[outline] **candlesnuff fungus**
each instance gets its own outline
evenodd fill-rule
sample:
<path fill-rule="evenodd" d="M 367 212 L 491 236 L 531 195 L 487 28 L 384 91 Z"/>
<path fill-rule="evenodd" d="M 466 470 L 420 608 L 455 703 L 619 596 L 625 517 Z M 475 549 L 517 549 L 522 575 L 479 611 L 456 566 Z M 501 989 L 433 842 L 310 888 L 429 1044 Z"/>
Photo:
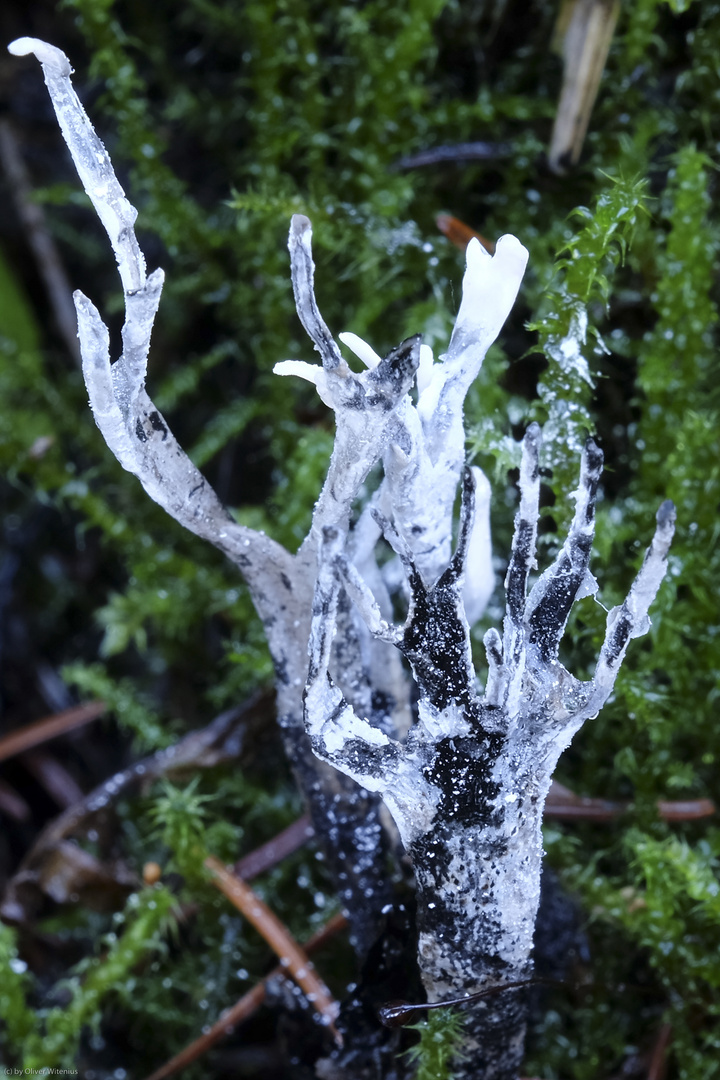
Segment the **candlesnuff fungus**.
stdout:
<path fill-rule="evenodd" d="M 459 538 L 451 563 L 435 583 L 427 587 L 414 559 L 388 521 L 382 521 L 385 536 L 403 560 L 411 592 L 406 624 L 396 628 L 383 619 L 376 601 L 344 553 L 345 541 L 338 528 L 324 529 L 311 632 L 311 660 L 305 699 L 305 721 L 316 753 L 371 791 L 379 791 L 394 817 L 416 873 L 420 969 L 430 1002 L 530 978 L 534 926 L 539 900 L 542 847 L 542 810 L 557 760 L 585 719 L 596 716 L 609 695 L 630 639 L 646 632 L 648 610 L 662 579 L 674 526 L 674 508 L 666 501 L 658 511 L 656 534 L 626 601 L 608 613 L 606 638 L 592 679 L 581 683 L 560 664 L 557 651 L 573 602 L 598 588 L 588 569 L 594 529 L 594 508 L 603 455 L 591 439 L 583 455 L 575 515 L 567 538 L 553 565 L 528 589 L 529 572 L 534 566 L 538 513 L 540 428 L 532 424 L 524 439 L 520 479 L 521 501 L 506 580 L 506 613 L 502 637 L 493 629 L 484 636 L 489 671 L 483 696 L 478 692 L 461 595 L 474 509 L 474 481 L 468 469 L 465 474 Z M 356 714 L 330 674 L 334 613 L 341 587 L 353 598 L 372 635 L 394 645 L 410 663 L 419 694 L 417 720 L 403 744 Z M 473 1064 L 461 1067 L 458 1075 L 514 1077 L 522 1059 L 522 1002 L 503 999 L 475 1012 L 466 1034 Z"/>
<path fill-rule="evenodd" d="M 584 445 L 574 520 L 557 558 L 534 583 L 541 430 L 533 423 L 523 438 L 519 510 L 505 584 L 506 610 L 503 628 L 485 634 L 488 673 L 484 691 L 479 690 L 470 648 L 470 625 L 480 616 L 493 587 L 489 526 L 489 485 L 479 469 L 464 466 L 463 400 L 513 305 L 528 255 L 515 237 L 500 237 L 493 257 L 475 239 L 469 243 L 461 304 L 447 353 L 438 363 L 416 335 L 382 358 L 353 333 L 340 338 L 367 368 L 359 375 L 350 368 L 321 315 L 314 294 L 310 220 L 299 214 L 292 219 L 289 246 L 297 312 L 321 359 L 320 366 L 286 359 L 274 370 L 310 379 L 337 419 L 334 450 L 308 535 L 295 555 L 261 533 L 237 524 L 181 449 L 145 389 L 147 356 L 164 277 L 159 269 L 149 276 L 134 233 L 135 213 L 70 84 L 71 65 L 60 49 L 26 37 L 9 46 L 16 55 L 34 53 L 41 62 L 54 108 L 82 181 L 112 242 L 126 298 L 122 356 L 110 364 L 108 331 L 92 302 L 75 293 L 84 375 L 96 424 L 119 461 L 175 519 L 222 550 L 243 574 L 267 634 L 276 674 L 278 712 L 287 750 L 351 922 L 354 945 L 362 956 L 371 947 L 391 894 L 385 862 L 398 852 L 397 835 L 380 810 L 383 798 L 413 863 L 417 891 L 418 961 L 429 1002 L 484 995 L 467 1016 L 464 1055 L 455 1076 L 515 1080 L 522 1059 L 525 1023 L 522 994 L 487 992 L 528 980 L 540 885 L 542 809 L 558 757 L 585 720 L 596 715 L 609 696 L 630 639 L 646 633 L 648 611 L 663 577 L 675 519 L 671 503 L 659 508 L 655 537 L 626 600 L 608 614 L 606 637 L 592 679 L 581 683 L 560 664 L 557 651 L 574 601 L 598 588 L 589 568 L 602 452 L 591 439 Z M 351 528 L 351 515 L 367 476 L 382 461 L 383 478 Z M 458 542 L 452 553 L 453 505 L 460 482 L 463 494 Z M 409 593 L 408 617 L 400 627 L 392 622 L 393 600 Z M 397 557 L 379 565 L 375 549 L 383 536 Z M 347 1053 L 358 1059 L 351 1032 L 346 1032 Z"/>

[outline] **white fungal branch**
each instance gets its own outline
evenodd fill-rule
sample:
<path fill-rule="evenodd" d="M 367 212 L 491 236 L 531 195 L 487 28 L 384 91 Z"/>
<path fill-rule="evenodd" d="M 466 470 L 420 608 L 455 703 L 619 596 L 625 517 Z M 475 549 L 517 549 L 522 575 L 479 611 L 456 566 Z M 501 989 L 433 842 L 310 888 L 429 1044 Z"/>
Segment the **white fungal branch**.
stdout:
<path fill-rule="evenodd" d="M 107 232 L 114 251 L 125 291 L 133 292 L 144 287 L 146 275 L 145 261 L 134 234 L 134 225 L 138 212 L 130 203 L 116 177 L 108 154 L 93 128 L 73 88 L 70 77 L 73 70 L 66 55 L 58 48 L 35 38 L 23 37 L 10 44 L 9 51 L 18 57 L 33 53 L 41 63 L 46 84 L 63 136 L 67 144 L 84 188 Z"/>
<path fill-rule="evenodd" d="M 505 582 L 506 606 L 503 640 L 493 629 L 486 634 L 485 642 L 489 671 L 485 701 L 505 710 L 510 720 L 519 719 L 525 727 L 532 718 L 532 723 L 571 730 L 567 741 L 584 720 L 596 714 L 610 695 L 630 638 L 644 634 L 649 627 L 648 611 L 665 573 L 675 517 L 672 503 L 664 503 L 658 512 L 656 532 L 642 568 L 623 605 L 609 612 L 606 637 L 593 680 L 581 685 L 557 660 L 560 642 L 574 601 L 597 592 L 597 582 L 589 570 L 595 518 L 595 504 L 603 457 L 599 447 L 589 438 L 582 456 L 579 486 L 575 494 L 576 510 L 567 538 L 553 565 L 546 570 L 527 595 L 529 571 L 535 567 L 539 492 L 539 461 L 541 434 L 537 424 L 532 424 L 524 437 L 520 480 L 521 505 L 516 519 L 512 551 Z M 529 701 L 536 704 L 545 692 L 546 702 L 528 710 Z"/>
<path fill-rule="evenodd" d="M 426 585 L 436 580 L 449 560 L 453 505 L 464 459 L 463 403 L 469 387 L 477 376 L 486 353 L 507 318 L 524 273 L 528 251 L 512 236 L 501 237 L 495 257 L 489 255 L 476 240 L 469 245 L 461 306 L 447 357 L 433 365 L 431 350 L 414 337 L 381 360 L 372 348 L 355 334 L 340 334 L 340 338 L 369 368 L 359 376 L 350 371 L 320 313 L 315 297 L 310 223 L 302 216 L 294 217 L 290 234 L 293 285 L 299 316 L 322 359 L 322 366 L 287 360 L 274 366 L 277 374 L 299 376 L 315 383 L 321 399 L 335 411 L 337 427 L 335 450 L 325 486 L 317 504 L 311 536 L 315 545 L 325 524 L 346 527 L 351 506 L 365 477 L 382 455 L 385 475 L 379 499 L 391 505 L 394 524 L 412 552 Z M 471 622 L 479 618 L 493 588 L 489 520 L 489 486 L 478 469 L 475 477 L 482 491 L 472 542 L 474 557 L 469 568 L 466 600 Z M 408 395 L 409 383 L 416 374 L 418 390 L 417 406 Z"/>
<path fill-rule="evenodd" d="M 338 529 L 326 528 L 320 550 L 310 641 L 310 664 L 305 696 L 305 722 L 316 752 L 371 790 L 378 790 L 395 806 L 396 822 L 407 843 L 417 830 L 417 808 L 405 797 L 398 808 L 395 790 L 400 776 L 411 776 L 425 808 L 437 802 L 423 772 L 431 760 L 428 747 L 451 736 L 468 736 L 482 725 L 480 702 L 476 692 L 469 633 L 462 602 L 462 585 L 472 529 L 475 482 L 472 470 L 465 470 L 461 520 L 456 551 L 448 567 L 433 586 L 427 588 L 406 545 L 387 520 L 375 514 L 383 532 L 406 566 L 411 594 L 410 607 L 403 627 L 395 627 L 383 619 L 371 593 L 343 552 L 344 535 Z M 388 738 L 356 714 L 330 675 L 334 621 L 341 586 L 346 588 L 358 606 L 373 636 L 397 647 L 410 663 L 420 693 L 419 718 L 404 747 Z"/>
<path fill-rule="evenodd" d="M 314 295 L 314 265 L 311 246 L 312 231 L 309 219 L 302 215 L 293 215 L 288 245 L 291 258 L 292 281 L 296 307 L 300 320 L 320 355 L 324 372 L 336 371 L 346 378 L 351 372 L 341 355 L 339 349 L 321 315 Z"/>
<path fill-rule="evenodd" d="M 430 1001 L 526 978 L 532 970 L 531 950 L 540 889 L 542 810 L 558 758 L 584 720 L 596 714 L 610 693 L 629 640 L 647 631 L 648 612 L 664 574 L 674 520 L 672 504 L 662 504 L 654 540 L 624 604 L 612 610 L 594 680 L 582 684 L 559 663 L 558 648 L 574 601 L 597 587 L 588 572 L 602 453 L 591 439 L 583 451 L 574 518 L 561 552 L 528 593 L 529 572 L 535 567 L 539 493 L 540 428 L 534 423 L 525 434 L 520 475 L 520 501 L 506 581 L 506 611 L 503 637 L 494 629 L 485 636 L 489 668 L 485 696 L 478 697 L 461 590 L 473 529 L 475 477 L 465 470 L 458 546 L 436 584 L 427 586 L 407 545 L 388 520 L 376 511 L 374 517 L 406 568 L 411 604 L 403 627 L 391 626 L 343 551 L 344 534 L 328 529 L 320 550 L 310 649 L 311 659 L 305 698 L 305 722 L 317 754 L 370 789 L 381 792 L 415 866 L 418 900 L 419 962 Z M 331 675 L 334 613 L 341 587 L 350 594 L 372 635 L 395 646 L 411 664 L 419 696 L 417 718 L 404 744 L 394 742 L 356 714 Z M 524 1018 L 520 1005 L 505 1003 L 481 1013 L 468 1038 L 474 1061 L 483 1060 L 482 1079 L 515 1080 L 522 1053 Z M 461 1064 L 458 1076 L 475 1076 L 476 1064 L 466 1072 Z"/>
<path fill-rule="evenodd" d="M 306 672 L 306 647 L 316 566 L 315 557 L 293 556 L 265 535 L 237 524 L 184 452 L 145 390 L 148 349 L 163 282 L 161 269 L 146 277 L 145 260 L 133 232 L 137 213 L 124 194 L 107 155 L 70 83 L 71 66 L 61 50 L 36 39 L 22 38 L 9 47 L 16 56 L 33 53 L 42 64 L 48 90 L 78 174 L 108 234 L 117 261 L 125 298 L 122 356 L 111 365 L 108 330 L 95 306 L 81 292 L 75 294 L 84 376 L 95 420 L 108 446 L 123 467 L 137 476 L 148 494 L 186 528 L 214 544 L 234 562 L 247 581 L 256 608 L 264 624 L 276 673 L 278 712 L 287 751 L 312 814 L 317 836 L 324 842 L 330 868 L 343 889 L 355 943 L 361 951 L 371 944 L 388 890 L 380 863 L 376 866 L 369 852 L 382 849 L 386 841 L 378 817 L 378 806 L 350 780 L 321 764 L 312 753 L 302 722 L 302 693 Z M 312 303 L 312 276 L 297 285 L 308 329 L 317 341 L 336 384 L 339 353 L 334 357 L 332 340 Z M 363 469 L 356 467 L 343 496 L 347 505 L 349 488 L 355 490 Z M 359 420 L 345 440 L 362 444 L 362 424 Z M 395 391 L 395 367 L 378 396 Z M 365 397 L 373 398 L 372 384 Z M 336 392 L 343 405 L 348 401 Z"/>
<path fill-rule="evenodd" d="M 420 337 L 410 338 L 380 360 L 369 348 L 364 357 L 371 361 L 367 371 L 357 375 L 348 367 L 320 313 L 314 293 L 314 265 L 311 246 L 311 224 L 305 216 L 295 214 L 291 223 L 289 242 L 293 288 L 299 317 L 322 360 L 322 368 L 296 361 L 286 361 L 276 365 L 274 371 L 279 374 L 295 374 L 314 382 L 322 399 L 335 412 L 336 426 L 335 442 L 327 477 L 315 509 L 311 531 L 306 543 L 317 545 L 323 527 L 339 525 L 342 529 L 347 525 L 353 504 L 365 479 L 382 454 L 396 420 L 397 404 L 408 395 L 420 360 Z"/>
<path fill-rule="evenodd" d="M 642 566 L 624 603 L 613 608 L 608 614 L 605 639 L 591 685 L 592 689 L 584 710 L 588 718 L 595 716 L 609 697 L 630 640 L 646 633 L 650 625 L 648 612 L 666 572 L 668 554 L 674 532 L 675 518 L 675 508 L 669 500 L 663 503 L 657 512 L 657 527 L 651 547 L 647 552 Z"/>
<path fill-rule="evenodd" d="M 133 230 L 137 215 L 118 181 L 108 154 L 96 134 L 72 86 L 70 62 L 62 51 L 35 38 L 21 38 L 11 44 L 10 51 L 16 55 L 34 54 L 40 62 L 55 112 L 81 181 L 111 241 L 124 291 L 125 319 L 122 331 L 123 351 L 120 359 L 111 365 L 108 331 L 95 305 L 79 291 L 74 294 L 85 380 L 95 420 L 107 443 L 123 467 L 138 477 L 148 494 L 185 527 L 213 543 L 241 567 L 254 593 L 261 598 L 289 566 L 289 555 L 265 536 L 235 523 L 210 486 L 180 448 L 166 422 L 145 391 L 150 339 L 164 280 L 162 269 L 146 276 L 146 263 Z"/>
<path fill-rule="evenodd" d="M 480 370 L 487 351 L 498 335 L 512 308 L 527 265 L 528 252 L 515 236 L 507 235 L 498 239 L 495 255 L 491 256 L 475 237 L 471 240 L 466 251 L 467 266 L 463 281 L 461 303 L 447 354 L 440 365 L 434 368 L 432 378 L 417 404 L 432 461 L 437 462 L 446 454 L 455 452 L 454 439 L 448 449 L 448 435 L 454 435 L 462 425 L 462 412 L 465 396 Z"/>
<path fill-rule="evenodd" d="M 514 236 L 506 236 L 499 239 L 495 256 L 491 256 L 475 238 L 468 244 L 461 303 L 447 354 L 423 372 L 423 384 L 418 383 L 418 406 L 407 404 L 403 418 L 407 448 L 399 441 L 393 446 L 394 456 L 385 462 L 398 528 L 409 545 L 427 584 L 434 582 L 449 559 L 453 504 L 464 461 L 463 405 L 468 390 L 479 374 L 485 355 L 508 317 L 523 277 L 529 253 Z M 481 613 L 491 591 L 490 550 L 488 517 L 489 499 L 483 499 L 476 516 L 475 551 L 482 547 L 484 557 L 469 565 L 468 610 L 473 622 Z"/>

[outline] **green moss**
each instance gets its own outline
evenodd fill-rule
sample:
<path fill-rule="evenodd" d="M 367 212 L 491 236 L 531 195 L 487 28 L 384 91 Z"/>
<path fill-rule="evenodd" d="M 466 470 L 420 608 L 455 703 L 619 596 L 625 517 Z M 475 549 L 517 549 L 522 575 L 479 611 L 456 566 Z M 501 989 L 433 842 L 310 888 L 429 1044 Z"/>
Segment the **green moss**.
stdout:
<path fill-rule="evenodd" d="M 532 415 L 543 425 L 543 462 L 551 471 L 551 486 L 561 505 L 552 513 L 560 530 L 567 526 L 573 513 L 567 499 L 577 485 L 577 465 L 585 440 L 596 428 L 589 408 L 595 384 L 596 357 L 606 350 L 597 323 L 604 314 L 610 297 L 612 273 L 624 257 L 642 209 L 647 185 L 645 180 L 610 179 L 610 186 L 599 195 L 593 212 L 582 206 L 572 216 L 585 224 L 561 248 L 555 264 L 555 277 L 543 296 L 540 317 L 533 320 L 527 328 L 538 333 L 538 344 L 549 364 L 538 382 L 539 402 Z"/>
<path fill-rule="evenodd" d="M 419 1035 L 419 1043 L 407 1053 L 408 1060 L 417 1066 L 413 1080 L 452 1080 L 452 1060 L 457 1054 L 461 1042 L 464 1020 L 463 1013 L 450 1009 L 429 1010 L 426 1020 L 411 1026 Z"/>
<path fill-rule="evenodd" d="M 0 968 L 3 972 L 2 988 L 0 992 L 0 1019 L 4 1027 L 0 1031 L 0 1045 L 6 1046 L 12 1053 L 18 1051 L 25 1041 L 35 1033 L 37 1028 L 37 1016 L 28 1004 L 28 991 L 30 983 L 26 964 L 18 955 L 15 930 L 4 924 L 0 924 Z"/>
<path fill-rule="evenodd" d="M 132 992 L 135 982 L 134 969 L 157 950 L 163 948 L 163 939 L 174 920 L 172 913 L 175 901 L 171 893 L 159 886 L 130 895 L 123 914 L 118 914 L 115 921 L 121 933 L 111 932 L 103 942 L 104 951 L 99 957 L 83 962 L 77 971 L 63 985 L 71 996 L 68 1004 L 44 1010 L 40 1014 L 44 1030 L 27 1035 L 21 1041 L 23 1067 L 27 1070 L 54 1067 L 72 1069 L 81 1035 L 86 1026 L 95 1027 L 99 1025 L 108 995 L 122 995 Z"/>

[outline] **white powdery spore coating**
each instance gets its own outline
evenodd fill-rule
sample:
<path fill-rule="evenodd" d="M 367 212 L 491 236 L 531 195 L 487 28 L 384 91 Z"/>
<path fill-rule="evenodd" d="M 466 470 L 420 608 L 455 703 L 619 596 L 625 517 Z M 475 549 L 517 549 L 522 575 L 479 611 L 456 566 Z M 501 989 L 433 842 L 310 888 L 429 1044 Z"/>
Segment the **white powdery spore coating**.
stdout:
<path fill-rule="evenodd" d="M 61 76 L 70 76 L 73 70 L 65 54 L 58 48 L 38 39 L 30 37 L 20 37 L 8 45 L 8 50 L 12 55 L 21 56 L 34 54 L 40 62 L 56 69 Z"/>
<path fill-rule="evenodd" d="M 349 706 L 330 724 L 325 725 L 322 734 L 327 750 L 332 753 L 340 750 L 348 740 L 358 740 L 373 746 L 389 746 L 389 739 L 383 732 L 369 723 L 366 719 L 358 717 Z"/>
<path fill-rule="evenodd" d="M 494 339 L 505 321 L 515 301 L 528 259 L 528 252 L 516 237 L 507 234 L 498 239 L 495 255 L 491 256 L 475 237 L 471 240 L 466 251 L 467 268 L 463 281 L 463 296 L 457 318 L 455 332 L 465 337 L 474 337 L 479 344 L 484 344 L 488 337 Z"/>
<path fill-rule="evenodd" d="M 420 699 L 418 706 L 418 725 L 423 728 L 431 742 L 445 738 L 462 737 L 470 734 L 471 728 L 470 722 L 461 709 L 454 704 L 442 710 L 438 710 L 426 699 Z"/>
<path fill-rule="evenodd" d="M 400 763 L 390 785 L 382 793 L 384 801 L 388 807 L 397 825 L 404 847 L 408 850 L 416 840 L 430 831 L 435 820 L 441 796 L 437 787 L 427 781 L 415 764 L 406 760 Z"/>
<path fill-rule="evenodd" d="M 341 342 L 347 346 L 366 366 L 369 369 L 374 369 L 381 363 L 381 357 L 366 341 L 355 334 L 351 332 L 343 332 L 338 335 Z"/>

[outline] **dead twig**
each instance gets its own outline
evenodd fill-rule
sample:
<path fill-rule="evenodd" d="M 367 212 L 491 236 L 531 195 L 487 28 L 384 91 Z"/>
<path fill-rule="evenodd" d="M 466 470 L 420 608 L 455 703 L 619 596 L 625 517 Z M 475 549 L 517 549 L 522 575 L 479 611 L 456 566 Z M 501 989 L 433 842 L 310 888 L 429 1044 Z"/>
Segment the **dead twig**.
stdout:
<path fill-rule="evenodd" d="M 471 142 L 437 146 L 425 149 L 411 155 L 405 156 L 397 160 L 392 167 L 396 170 L 406 170 L 421 167 L 447 163 L 459 163 L 469 161 L 494 162 L 507 158 L 512 154 L 512 148 L 509 144 L 477 141 Z"/>
<path fill-rule="evenodd" d="M 9 733 L 0 739 L 0 761 L 3 761 L 84 725 L 105 713 L 108 707 L 101 701 L 92 701 L 49 716 Z"/>
<path fill-rule="evenodd" d="M 667 821 L 680 821 L 697 819 L 713 815 L 717 811 L 714 802 L 706 798 L 693 800 L 678 800 L 674 801 L 658 800 L 657 805 L 659 816 Z"/>
<path fill-rule="evenodd" d="M 205 865 L 213 874 L 213 882 L 265 939 L 281 960 L 281 965 L 296 981 L 333 1035 L 337 1044 L 342 1046 L 342 1037 L 335 1027 L 334 1022 L 339 1012 L 339 1006 L 315 971 L 305 952 L 298 944 L 278 917 L 273 913 L 248 884 L 239 878 L 214 856 L 210 855 L 205 859 Z"/>
<path fill-rule="evenodd" d="M 578 162 L 601 81 L 620 8 L 620 0 L 565 0 L 561 8 L 555 33 L 556 47 L 563 57 L 564 65 L 562 88 L 548 154 L 548 163 L 553 172 L 562 175 Z"/>

